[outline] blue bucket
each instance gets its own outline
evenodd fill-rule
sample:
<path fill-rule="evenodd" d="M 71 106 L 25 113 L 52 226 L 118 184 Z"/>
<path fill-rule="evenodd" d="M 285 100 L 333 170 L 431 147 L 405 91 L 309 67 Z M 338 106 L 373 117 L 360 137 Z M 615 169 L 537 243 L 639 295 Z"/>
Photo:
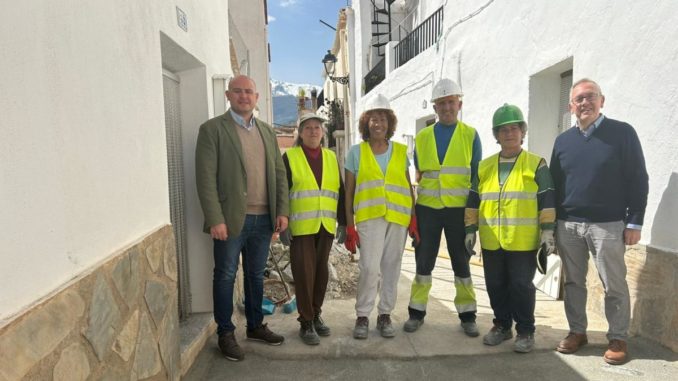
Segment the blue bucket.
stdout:
<path fill-rule="evenodd" d="M 264 298 L 262 304 L 262 310 L 264 315 L 271 315 L 275 312 L 276 306 L 272 301 L 267 298 Z"/>

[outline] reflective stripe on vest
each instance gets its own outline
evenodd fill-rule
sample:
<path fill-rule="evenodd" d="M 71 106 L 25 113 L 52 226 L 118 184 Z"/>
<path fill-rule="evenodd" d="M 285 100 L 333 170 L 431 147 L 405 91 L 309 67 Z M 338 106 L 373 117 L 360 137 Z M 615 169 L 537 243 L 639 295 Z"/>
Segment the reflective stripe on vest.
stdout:
<path fill-rule="evenodd" d="M 314 175 L 309 165 L 305 155 L 301 147 L 293 147 L 286 152 L 292 176 L 292 186 L 290 190 L 290 206 L 289 227 L 293 236 L 316 234 L 320 229 L 321 224 L 327 232 L 334 234 L 336 225 L 336 214 L 338 202 L 340 185 L 338 164 L 334 152 L 322 148 L 322 183 L 319 189 Z"/>
<path fill-rule="evenodd" d="M 405 145 L 393 142 L 392 154 L 387 167 L 385 177 L 368 143 L 363 141 L 360 145 L 360 160 L 353 206 L 356 223 L 384 216 L 385 220 L 404 226 L 408 226 L 411 218 L 412 202 L 409 183 L 405 174 L 406 170 L 406 155 L 407 149 Z"/>
<path fill-rule="evenodd" d="M 417 203 L 426 206 L 437 209 L 445 207 L 465 207 L 470 187 L 472 149 L 476 131 L 459 120 L 456 126 L 441 166 L 438 157 L 433 125 L 426 127 L 417 134 L 415 147 L 417 155 L 418 169 L 422 176 L 419 183 Z"/>
<path fill-rule="evenodd" d="M 499 157 L 498 153 L 480 162 L 478 174 L 479 178 L 478 192 L 480 197 L 479 216 L 479 233 L 481 248 L 489 250 L 497 250 L 501 248 L 511 251 L 524 251 L 537 250 L 539 243 L 539 235 L 538 204 L 537 197 L 538 185 L 535 181 L 536 171 L 542 159 L 538 156 L 523 150 L 518 157 L 502 188 L 499 185 Z"/>

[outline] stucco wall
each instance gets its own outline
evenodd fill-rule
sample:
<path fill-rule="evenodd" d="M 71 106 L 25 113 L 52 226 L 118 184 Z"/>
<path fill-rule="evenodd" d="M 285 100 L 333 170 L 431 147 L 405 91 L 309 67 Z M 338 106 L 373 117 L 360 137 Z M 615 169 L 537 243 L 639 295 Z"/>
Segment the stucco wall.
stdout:
<path fill-rule="evenodd" d="M 272 123 L 272 99 L 270 85 L 270 79 L 268 67 L 268 50 L 267 23 L 264 17 L 264 0 L 250 0 L 248 1 L 231 1 L 229 7 L 232 17 L 233 22 L 249 51 L 249 57 L 238 57 L 240 61 L 249 58 L 249 75 L 255 79 L 260 97 L 258 102 L 259 118 L 269 123 Z M 242 71 L 241 74 L 247 74 Z"/>
<path fill-rule="evenodd" d="M 205 67 L 203 71 L 205 87 L 211 89 L 212 74 L 229 73 L 227 0 L 117 1 L 57 2 L 42 0 L 15 3 L 3 9 L 5 20 L 0 25 L 0 45 L 4 54 L 0 64 L 1 97 L 0 182 L 0 230 L 3 234 L 0 249 L 0 323 L 88 269 L 96 267 L 119 249 L 170 222 L 162 81 L 161 32 L 174 41 Z M 177 27 L 176 5 L 188 15 L 188 33 Z M 204 120 L 212 111 L 212 95 L 208 90 L 207 100 L 202 102 Z M 198 129 L 195 123 L 183 129 Z"/>
<path fill-rule="evenodd" d="M 676 210 L 676 174 L 678 170 L 678 146 L 674 143 L 678 130 L 678 76 L 667 69 L 673 67 L 678 53 L 678 47 L 673 43 L 678 37 L 678 30 L 669 23 L 662 22 L 669 14 L 678 14 L 678 5 L 672 2 L 630 1 L 511 1 L 478 2 L 467 0 L 446 3 L 444 10 L 444 32 L 441 40 L 406 64 L 388 74 L 386 80 L 366 96 L 382 93 L 389 97 L 399 119 L 395 139 L 401 141 L 402 134 L 413 134 L 417 119 L 434 113 L 429 100 L 432 84 L 443 76 L 459 81 L 465 95 L 461 118 L 479 130 L 485 157 L 499 150 L 491 133 L 491 117 L 494 110 L 505 102 L 517 104 L 530 116 L 539 110 L 529 110 L 531 76 L 571 58 L 574 80 L 585 76 L 598 80 L 607 98 L 603 112 L 610 117 L 627 121 L 636 128 L 643 146 L 650 178 L 650 193 L 641 243 L 657 246 L 678 253 L 678 235 L 674 234 L 676 224 L 675 213 L 663 212 L 664 207 Z M 555 134 L 551 125 L 529 125 L 527 146 L 531 150 L 543 153 L 548 158 Z M 354 125 L 361 112 L 364 101 L 358 94 L 353 115 Z M 365 40 L 355 42 L 356 57 L 365 57 Z M 364 1 L 355 11 L 356 18 L 367 17 Z M 355 30 L 356 38 L 367 38 L 368 32 Z M 357 29 L 367 24 L 363 20 L 354 22 Z M 530 139 L 531 130 L 538 139 Z"/>
<path fill-rule="evenodd" d="M 177 272 L 173 232 L 171 226 L 165 226 L 118 253 L 111 259 L 41 304 L 0 329 L 0 380 L 48 380 L 61 381 L 90 380 L 178 380 L 180 376 L 179 331 L 177 304 Z"/>
<path fill-rule="evenodd" d="M 678 55 L 678 46 L 672 42 L 678 38 L 678 29 L 666 22 L 666 16 L 678 14 L 678 4 L 671 2 L 636 1 L 488 1 L 466 1 L 445 2 L 443 35 L 439 42 L 399 68 L 390 72 L 382 83 L 364 97 L 356 96 L 354 124 L 360 114 L 365 100 L 381 92 L 390 99 L 399 121 L 394 139 L 403 142 L 402 134 L 414 134 L 418 122 L 434 114 L 430 100 L 432 85 L 443 76 L 454 79 L 462 86 L 464 97 L 461 119 L 478 129 L 485 157 L 499 151 L 491 132 L 491 117 L 495 109 L 506 102 L 519 105 L 527 115 L 529 124 L 526 147 L 548 159 L 558 130 L 559 74 L 571 69 L 575 81 L 582 77 L 590 77 L 599 82 L 606 97 L 603 113 L 612 118 L 627 121 L 635 127 L 642 143 L 650 179 L 650 192 L 640 245 L 629 248 L 626 258 L 632 307 L 631 333 L 651 338 L 674 350 L 678 347 L 676 328 L 678 313 L 673 295 L 665 291 L 675 289 L 678 260 L 678 236 L 676 232 L 678 209 L 678 148 L 675 137 L 678 133 L 678 76 L 671 70 Z M 603 289 L 593 266 L 589 267 L 588 313 L 602 315 Z M 365 57 L 365 43 L 355 41 L 356 57 Z M 355 11 L 356 17 L 370 17 L 363 4 Z M 366 31 L 355 30 L 354 36 L 366 38 Z M 356 27 L 367 25 L 364 20 L 356 20 Z M 429 6 L 428 14 L 437 9 Z M 419 10 L 425 6 L 421 0 Z"/>

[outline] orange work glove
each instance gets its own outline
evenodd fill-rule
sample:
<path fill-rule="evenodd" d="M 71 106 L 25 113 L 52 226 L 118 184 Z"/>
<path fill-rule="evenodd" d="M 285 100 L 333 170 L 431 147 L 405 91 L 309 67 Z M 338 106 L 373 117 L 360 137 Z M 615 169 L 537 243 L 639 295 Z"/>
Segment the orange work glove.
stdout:
<path fill-rule="evenodd" d="M 409 236 L 412 238 L 414 247 L 418 246 L 420 242 L 420 238 L 417 221 L 416 216 L 412 215 L 411 218 L 410 225 L 409 223 L 408 230 Z"/>
<path fill-rule="evenodd" d="M 356 254 L 356 247 L 360 247 L 360 239 L 358 234 L 354 226 L 346 226 L 346 238 L 344 244 L 347 250 L 348 250 L 352 253 Z"/>

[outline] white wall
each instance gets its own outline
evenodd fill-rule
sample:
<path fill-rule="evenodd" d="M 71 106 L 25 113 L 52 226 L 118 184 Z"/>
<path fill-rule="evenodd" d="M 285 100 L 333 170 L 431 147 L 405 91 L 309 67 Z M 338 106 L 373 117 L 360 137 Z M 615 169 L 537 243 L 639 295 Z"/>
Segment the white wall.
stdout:
<path fill-rule="evenodd" d="M 119 1 L 56 2 L 45 0 L 13 2 L 3 8 L 4 21 L 0 25 L 0 81 L 2 88 L 0 99 L 0 132 L 0 230 L 2 236 L 0 250 L 0 319 L 6 319 L 131 243 L 170 221 L 169 214 L 160 32 L 164 33 L 204 65 L 205 82 L 215 73 L 229 73 L 227 0 Z M 188 15 L 188 33 L 177 27 L 175 6 L 179 6 Z M 204 117 L 211 109 L 211 92 L 208 92 Z M 184 126 L 184 130 L 198 129 L 195 123 Z"/>
<path fill-rule="evenodd" d="M 250 76 L 255 79 L 257 85 L 257 89 L 260 95 L 258 103 L 259 112 L 258 117 L 270 124 L 273 122 L 272 115 L 272 99 L 270 85 L 270 81 L 268 57 L 268 49 L 267 24 L 264 15 L 264 0 L 236 0 L 230 2 L 229 6 L 233 22 L 249 51 L 249 64 Z M 246 57 L 237 57 L 240 61 Z"/>
<path fill-rule="evenodd" d="M 644 148 L 650 179 L 650 191 L 642 242 L 678 251 L 678 237 L 675 233 L 676 213 L 658 213 L 665 208 L 678 211 L 678 204 L 675 200 L 678 189 L 678 147 L 675 143 L 678 132 L 678 75 L 673 68 L 678 54 L 678 28 L 665 21 L 669 15 L 678 15 L 678 2 L 612 0 L 592 2 L 580 0 L 560 1 L 495 1 L 481 2 L 466 0 L 445 3 L 443 40 L 388 75 L 386 80 L 367 96 L 382 92 L 390 98 L 399 120 L 396 139 L 404 133 L 413 133 L 417 119 L 433 112 L 429 101 L 423 108 L 423 100 L 428 101 L 433 83 L 443 76 L 459 81 L 465 94 L 461 119 L 478 129 L 486 157 L 498 150 L 491 133 L 491 119 L 493 111 L 505 102 L 517 104 L 531 117 L 541 111 L 530 109 L 530 77 L 572 58 L 573 80 L 586 76 L 599 82 L 607 99 L 603 112 L 610 117 L 630 122 L 637 130 Z M 542 153 L 550 152 L 553 136 L 551 125 L 529 125 L 527 145 L 531 150 Z M 355 57 L 364 56 L 365 42 L 355 40 Z M 363 99 L 357 96 L 354 120 L 359 116 Z M 355 37 L 367 38 L 365 31 L 355 31 Z M 369 13 L 355 11 L 356 17 L 370 17 Z M 362 20 L 355 23 L 356 27 L 370 24 Z M 430 6 L 429 14 L 437 8 Z"/>

